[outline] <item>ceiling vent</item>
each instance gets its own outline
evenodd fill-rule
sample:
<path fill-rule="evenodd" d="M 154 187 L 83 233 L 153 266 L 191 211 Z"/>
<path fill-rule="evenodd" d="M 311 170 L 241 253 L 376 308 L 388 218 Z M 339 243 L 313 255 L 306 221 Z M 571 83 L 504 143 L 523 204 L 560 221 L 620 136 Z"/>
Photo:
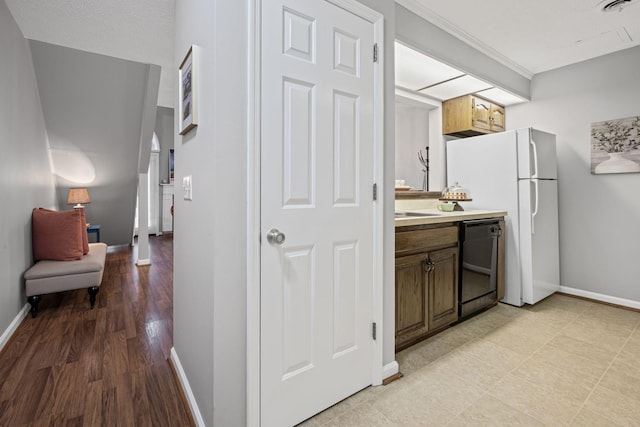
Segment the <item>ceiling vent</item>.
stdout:
<path fill-rule="evenodd" d="M 619 12 L 626 7 L 633 3 L 637 2 L 637 0 L 607 0 L 601 3 L 602 7 L 601 10 L 604 12 Z"/>

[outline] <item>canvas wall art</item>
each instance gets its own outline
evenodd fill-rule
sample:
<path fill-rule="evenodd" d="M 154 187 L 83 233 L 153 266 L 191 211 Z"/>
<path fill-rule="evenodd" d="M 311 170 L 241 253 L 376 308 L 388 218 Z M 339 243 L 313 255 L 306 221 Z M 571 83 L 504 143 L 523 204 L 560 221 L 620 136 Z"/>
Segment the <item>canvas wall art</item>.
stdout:
<path fill-rule="evenodd" d="M 640 172 L 640 116 L 591 123 L 591 174 L 628 173 Z"/>

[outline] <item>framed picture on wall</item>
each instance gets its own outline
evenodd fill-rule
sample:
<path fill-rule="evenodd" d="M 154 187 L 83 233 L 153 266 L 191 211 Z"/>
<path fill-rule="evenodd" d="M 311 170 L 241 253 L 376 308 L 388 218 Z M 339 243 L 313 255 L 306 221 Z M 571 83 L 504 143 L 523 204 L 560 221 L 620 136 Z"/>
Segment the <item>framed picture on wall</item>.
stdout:
<path fill-rule="evenodd" d="M 180 135 L 184 135 L 198 125 L 197 114 L 197 67 L 197 46 L 192 45 L 189 49 L 179 68 L 178 83 L 179 81 L 179 101 Z"/>
<path fill-rule="evenodd" d="M 624 118 L 591 123 L 591 174 L 630 173 L 640 173 L 640 115 Z"/>

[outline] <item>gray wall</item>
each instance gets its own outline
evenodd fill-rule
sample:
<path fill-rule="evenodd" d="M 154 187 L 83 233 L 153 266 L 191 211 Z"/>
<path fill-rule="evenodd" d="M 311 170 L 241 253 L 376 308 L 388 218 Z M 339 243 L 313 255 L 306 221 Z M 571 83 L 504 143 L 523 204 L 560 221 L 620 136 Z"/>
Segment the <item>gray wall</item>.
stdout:
<path fill-rule="evenodd" d="M 640 46 L 537 75 L 532 80 L 532 102 L 507 108 L 507 122 L 510 128 L 533 126 L 556 134 L 558 146 L 561 284 L 565 286 L 640 302 L 640 289 L 638 275 L 638 257 L 640 253 L 640 174 L 590 175 L 590 124 L 594 122 L 640 115 L 640 80 L 637 75 L 640 68 Z"/>
<path fill-rule="evenodd" d="M 176 35 L 175 46 L 176 70 L 192 43 L 200 47 L 199 126 L 185 136 L 175 136 L 175 182 L 180 183 L 184 175 L 192 175 L 193 201 L 187 201 L 175 196 L 174 233 L 174 348 L 184 369 L 206 425 L 233 426 L 245 425 L 246 339 L 246 169 L 247 31 L 247 3 L 234 0 L 182 0 L 176 3 Z"/>
<path fill-rule="evenodd" d="M 0 172 L 0 198 L 3 204 L 0 225 L 0 336 L 4 333 L 14 318 L 26 303 L 22 274 L 32 264 L 31 233 L 31 212 L 34 207 L 57 208 L 54 181 L 50 166 L 46 133 L 29 46 L 7 8 L 4 1 L 0 1 L 0 85 Z"/>
<path fill-rule="evenodd" d="M 150 75 L 156 74 L 147 65 L 35 41 L 30 41 L 33 59 L 46 127 L 48 132 L 56 178 L 59 205 L 63 210 L 71 207 L 65 204 L 69 187 L 86 186 L 90 190 L 91 202 L 86 208 L 87 221 L 101 225 L 102 240 L 110 245 L 130 243 L 132 237 L 138 176 L 139 152 L 141 135 L 149 135 L 149 145 L 155 120 L 145 120 L 144 108 L 148 106 L 149 91 L 147 85 Z M 157 82 L 155 87 L 157 100 Z"/>
<path fill-rule="evenodd" d="M 176 3 L 176 58 L 181 60 L 192 43 L 200 47 L 199 127 L 183 137 L 176 135 L 176 182 L 180 182 L 185 175 L 193 175 L 193 201 L 175 200 L 174 272 L 174 346 L 191 386 L 203 417 L 207 425 L 246 425 L 246 336 L 247 297 L 246 232 L 248 225 L 246 216 L 247 160 L 247 52 L 248 16 L 247 3 L 233 0 L 185 0 Z M 385 298 L 385 363 L 394 360 L 394 303 L 393 280 L 394 259 L 393 194 L 394 158 L 394 80 L 393 63 L 394 3 L 389 0 L 368 0 L 363 3 L 385 14 L 385 141 L 384 190 L 388 196 L 385 200 L 384 266 Z"/>

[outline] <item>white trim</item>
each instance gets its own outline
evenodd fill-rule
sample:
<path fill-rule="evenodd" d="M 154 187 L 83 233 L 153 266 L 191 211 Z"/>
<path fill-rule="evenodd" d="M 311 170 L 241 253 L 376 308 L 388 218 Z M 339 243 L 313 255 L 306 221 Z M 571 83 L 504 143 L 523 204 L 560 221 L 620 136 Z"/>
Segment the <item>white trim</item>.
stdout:
<path fill-rule="evenodd" d="M 382 21 L 384 17 L 378 12 L 364 5 L 356 0 L 325 0 L 325 1 L 345 10 L 373 24 L 375 24 Z M 373 40 L 376 42 L 380 42 L 383 40 Z M 378 63 L 383 63 L 380 59 Z"/>
<path fill-rule="evenodd" d="M 417 92 L 396 85 L 395 90 L 396 102 L 400 102 L 409 105 L 422 107 L 430 110 L 442 107 L 442 101 L 430 97 L 421 93 Z"/>
<path fill-rule="evenodd" d="M 28 303 L 26 303 L 14 318 L 7 328 L 0 337 L 0 351 L 1 351 L 15 332 L 24 318 L 28 315 L 31 305 Z"/>
<path fill-rule="evenodd" d="M 136 261 L 136 265 L 139 266 L 143 266 L 150 265 L 151 263 L 150 259 L 146 258 L 148 259 L 139 259 Z"/>
<path fill-rule="evenodd" d="M 191 413 L 197 426 L 206 427 L 205 423 L 200 412 L 194 395 L 189 384 L 187 377 L 184 371 L 176 351 L 173 346 L 170 351 L 170 358 L 177 375 L 182 389 L 188 402 Z"/>
<path fill-rule="evenodd" d="M 503 55 L 496 50 L 450 22 L 426 7 L 425 5 L 416 0 L 396 0 L 396 3 L 404 7 L 414 13 L 470 46 L 526 78 L 532 80 L 534 73 Z"/>
<path fill-rule="evenodd" d="M 383 378 L 386 379 L 392 376 L 397 374 L 399 371 L 399 364 L 395 360 L 383 366 Z"/>
<path fill-rule="evenodd" d="M 247 181 L 247 381 L 246 414 L 248 426 L 260 426 L 260 225 L 260 171 L 261 69 L 261 8 L 262 0 L 250 0 L 249 6 L 248 63 L 248 72 Z M 374 220 L 375 234 L 374 256 L 379 260 L 383 259 L 384 178 L 383 169 L 384 125 L 384 16 L 354 0 L 325 0 L 374 24 L 374 42 L 378 44 L 379 49 L 378 62 L 374 69 L 374 178 L 378 184 L 378 202 L 375 206 Z M 374 272 L 374 294 L 373 321 L 377 323 L 379 330 L 383 331 L 383 262 L 376 262 Z M 372 359 L 372 385 L 381 385 L 384 372 L 383 361 L 383 339 L 378 339 L 374 344 Z"/>
<path fill-rule="evenodd" d="M 588 298 L 599 301 L 618 305 L 635 309 L 640 309 L 640 302 L 633 300 L 616 297 L 579 289 L 564 286 L 560 286 L 560 290 L 558 291 L 571 295 L 578 296 Z"/>
<path fill-rule="evenodd" d="M 247 227 L 247 264 L 247 313 L 246 398 L 246 427 L 260 426 L 260 315 L 260 234 L 261 224 L 260 208 L 261 144 L 260 136 L 261 120 L 260 112 L 261 98 L 261 0 L 250 0 L 249 6 L 248 26 L 249 30 L 248 41 L 248 52 L 247 133 Z"/>
<path fill-rule="evenodd" d="M 384 279 L 384 222 L 384 208 L 386 196 L 384 182 L 384 72 L 385 60 L 384 37 L 384 16 L 358 3 L 356 7 L 352 7 L 351 12 L 373 23 L 374 41 L 378 46 L 378 56 L 377 61 L 374 65 L 374 100 L 373 111 L 374 115 L 373 146 L 373 158 L 374 164 L 373 177 L 377 185 L 378 194 L 377 201 L 374 205 L 373 226 L 374 226 L 373 235 L 374 242 L 373 249 L 374 264 L 373 279 L 373 319 L 380 331 L 384 331 L 384 289 L 383 285 Z M 374 340 L 372 367 L 372 385 L 381 385 L 383 378 L 383 372 L 384 334 L 381 334 L 383 339 Z"/>

